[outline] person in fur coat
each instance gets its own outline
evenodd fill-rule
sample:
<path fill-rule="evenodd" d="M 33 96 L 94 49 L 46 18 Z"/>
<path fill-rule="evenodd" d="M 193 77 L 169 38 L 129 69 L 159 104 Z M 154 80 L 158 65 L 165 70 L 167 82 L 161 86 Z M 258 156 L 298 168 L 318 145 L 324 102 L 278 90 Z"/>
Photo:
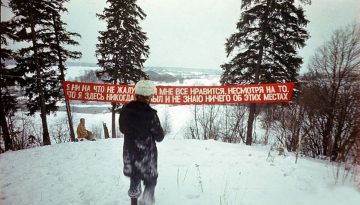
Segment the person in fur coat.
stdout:
<path fill-rule="evenodd" d="M 130 186 L 128 194 L 131 198 L 136 200 L 142 194 L 141 183 L 143 181 L 145 187 L 144 192 L 140 200 L 140 204 L 154 204 L 155 199 L 154 194 L 158 176 L 157 165 L 157 151 L 156 142 L 161 142 L 164 138 L 164 133 L 157 114 L 157 111 L 150 106 L 151 97 L 156 93 L 156 88 L 152 81 L 146 80 L 140 80 L 135 86 L 135 100 L 130 102 L 122 107 L 119 120 L 120 130 L 124 135 L 123 154 L 123 171 L 124 175 L 130 177 Z"/>

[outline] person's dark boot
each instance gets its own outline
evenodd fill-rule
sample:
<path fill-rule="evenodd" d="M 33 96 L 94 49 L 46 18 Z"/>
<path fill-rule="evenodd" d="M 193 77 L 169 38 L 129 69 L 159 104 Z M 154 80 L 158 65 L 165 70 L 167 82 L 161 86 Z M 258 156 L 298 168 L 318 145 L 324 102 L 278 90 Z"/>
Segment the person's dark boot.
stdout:
<path fill-rule="evenodd" d="M 137 205 L 137 198 L 131 198 L 131 205 Z"/>

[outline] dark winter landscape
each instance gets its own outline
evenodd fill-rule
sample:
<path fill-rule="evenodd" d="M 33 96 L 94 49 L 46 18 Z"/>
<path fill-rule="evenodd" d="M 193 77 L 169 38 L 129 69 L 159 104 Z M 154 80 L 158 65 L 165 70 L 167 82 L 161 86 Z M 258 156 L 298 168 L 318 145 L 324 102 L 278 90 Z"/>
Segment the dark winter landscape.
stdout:
<path fill-rule="evenodd" d="M 202 0 L 190 2 L 183 0 L 170 1 L 128 0 L 3 0 L 1 4 L 0 120 L 0 205 L 90 204 L 99 205 L 139 204 L 144 205 L 301 205 L 305 204 L 328 205 L 358 205 L 360 201 L 360 19 L 360 5 L 358 0 L 297 0 Z M 158 175 L 153 202 L 146 196 L 145 179 L 137 203 L 130 199 L 130 180 L 124 173 L 126 135 L 120 132 L 119 117 L 128 102 L 89 100 L 68 100 L 66 82 L 87 83 L 99 85 L 131 86 L 144 79 L 149 79 L 158 86 L 155 96 L 160 94 L 159 87 L 210 87 L 277 85 L 284 83 L 294 83 L 291 99 L 279 102 L 203 103 L 168 103 L 153 100 L 150 106 L 156 110 L 165 138 L 157 144 L 157 169 Z M 81 118 L 85 120 L 86 129 L 91 131 L 91 138 L 81 137 L 79 130 Z M 188 96 L 193 98 L 216 96 L 205 92 Z M 240 99 L 250 94 L 244 89 L 238 95 Z M 130 125 L 140 129 L 140 118 Z"/>

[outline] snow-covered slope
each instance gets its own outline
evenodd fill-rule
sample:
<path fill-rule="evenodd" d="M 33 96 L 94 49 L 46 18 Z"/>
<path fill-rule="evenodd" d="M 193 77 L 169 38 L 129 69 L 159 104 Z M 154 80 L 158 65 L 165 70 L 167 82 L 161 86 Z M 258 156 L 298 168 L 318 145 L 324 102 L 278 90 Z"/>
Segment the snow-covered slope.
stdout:
<path fill-rule="evenodd" d="M 273 152 L 268 159 L 269 147 L 228 144 L 215 141 L 175 140 L 169 138 L 158 144 L 159 154 L 159 173 L 158 184 L 156 188 L 156 205 L 289 205 L 301 205 L 305 204 L 326 205 L 336 205 L 340 204 L 353 205 L 360 205 L 360 194 L 356 191 L 354 182 L 347 181 L 344 185 L 334 185 L 334 173 L 336 168 L 322 161 L 300 158 L 297 164 L 291 154 L 280 156 Z M 130 204 L 127 192 L 129 181 L 122 173 L 122 139 L 110 139 L 90 142 L 65 143 L 13 152 L 8 152 L 0 155 L 0 205 L 50 205 L 54 204 L 115 205 Z"/>

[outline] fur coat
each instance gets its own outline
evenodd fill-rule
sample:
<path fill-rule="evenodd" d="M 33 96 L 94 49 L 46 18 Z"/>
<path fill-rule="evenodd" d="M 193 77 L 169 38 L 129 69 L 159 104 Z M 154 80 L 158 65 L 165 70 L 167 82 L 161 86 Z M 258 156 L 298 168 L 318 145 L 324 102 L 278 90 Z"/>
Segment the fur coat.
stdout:
<path fill-rule="evenodd" d="M 150 105 L 146 103 L 138 101 L 133 101 L 123 106 L 120 112 L 120 116 L 119 120 L 120 130 L 124 135 L 123 154 L 123 160 L 124 166 L 123 171 L 125 176 L 134 177 L 138 177 L 144 180 L 149 180 L 156 179 L 158 175 L 157 168 L 157 151 L 156 142 L 162 141 L 164 137 L 164 133 L 157 114 L 157 111 L 150 107 Z"/>

